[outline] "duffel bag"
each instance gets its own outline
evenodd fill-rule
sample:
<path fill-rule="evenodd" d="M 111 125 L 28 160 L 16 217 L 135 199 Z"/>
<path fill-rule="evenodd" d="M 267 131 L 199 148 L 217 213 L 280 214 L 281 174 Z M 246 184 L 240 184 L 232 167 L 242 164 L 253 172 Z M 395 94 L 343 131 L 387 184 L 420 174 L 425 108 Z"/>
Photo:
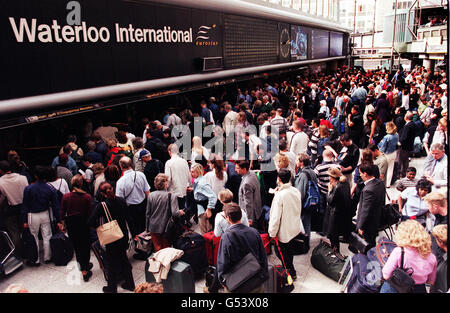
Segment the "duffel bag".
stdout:
<path fill-rule="evenodd" d="M 345 263 L 345 258 L 341 254 L 334 251 L 329 243 L 323 240 L 321 240 L 318 246 L 313 249 L 311 257 L 311 263 L 314 268 L 323 274 L 332 279 L 338 282 L 340 278 L 342 269 Z"/>
<path fill-rule="evenodd" d="M 184 233 L 181 237 L 177 239 L 173 245 L 175 249 L 183 250 L 184 252 L 183 256 L 179 259 L 190 265 L 197 278 L 204 273 L 208 267 L 208 262 L 206 253 L 205 240 L 202 235 L 195 232 L 188 231 Z"/>

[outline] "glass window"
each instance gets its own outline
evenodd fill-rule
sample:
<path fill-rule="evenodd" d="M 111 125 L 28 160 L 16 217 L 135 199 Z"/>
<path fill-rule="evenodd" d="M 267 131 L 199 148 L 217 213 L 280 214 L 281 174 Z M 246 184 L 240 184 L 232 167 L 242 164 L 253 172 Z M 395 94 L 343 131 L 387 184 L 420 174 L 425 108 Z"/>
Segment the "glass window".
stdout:
<path fill-rule="evenodd" d="M 323 16 L 327 18 L 328 18 L 329 10 L 329 2 L 328 0 L 324 0 L 323 7 Z"/>
<path fill-rule="evenodd" d="M 292 0 L 282 0 L 282 6 L 284 7 L 286 7 L 290 8 L 292 3 Z"/>
<path fill-rule="evenodd" d="M 322 16 L 323 16 L 323 0 L 317 0 L 317 15 Z"/>
<path fill-rule="evenodd" d="M 443 39 L 446 40 L 447 38 L 447 29 L 442 29 L 441 32 Z"/>
<path fill-rule="evenodd" d="M 432 37 L 440 37 L 440 30 L 433 30 L 432 33 Z"/>
<path fill-rule="evenodd" d="M 318 1 L 314 0 L 310 0 L 310 14 L 315 14 L 317 13 L 316 6 L 317 3 L 316 2 Z"/>
<path fill-rule="evenodd" d="M 301 7 L 302 11 L 308 13 L 309 11 L 309 0 L 301 0 Z"/>
<path fill-rule="evenodd" d="M 292 3 L 292 8 L 297 9 L 295 10 L 299 10 L 301 6 L 302 2 L 301 4 L 301 0 L 293 0 Z"/>

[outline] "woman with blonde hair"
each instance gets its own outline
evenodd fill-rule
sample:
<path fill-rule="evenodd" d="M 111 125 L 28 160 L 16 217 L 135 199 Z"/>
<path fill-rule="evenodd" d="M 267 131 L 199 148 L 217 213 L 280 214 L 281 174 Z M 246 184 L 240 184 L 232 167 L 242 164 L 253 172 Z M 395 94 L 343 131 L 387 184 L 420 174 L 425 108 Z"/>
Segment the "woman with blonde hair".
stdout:
<path fill-rule="evenodd" d="M 192 149 L 191 158 L 192 164 L 197 163 L 201 164 L 205 168 L 209 159 L 209 152 L 202 144 L 202 140 L 199 136 L 194 136 L 192 139 Z"/>
<path fill-rule="evenodd" d="M 344 241 L 348 240 L 352 227 L 352 222 L 350 190 L 350 185 L 346 178 L 342 173 L 338 167 L 331 167 L 328 169 L 329 181 L 327 199 L 327 205 L 324 217 L 323 226 L 323 232 L 329 237 L 332 248 L 338 253 L 340 250 L 339 235 L 344 235 Z"/>
<path fill-rule="evenodd" d="M 385 281 L 381 288 L 380 293 L 397 293 L 397 290 L 392 287 L 388 280 L 391 278 L 393 271 L 401 266 L 402 253 L 403 255 L 403 268 L 412 270 L 412 277 L 415 283 L 412 293 L 426 293 L 425 284 L 434 284 L 436 278 L 437 262 L 436 258 L 431 251 L 431 236 L 419 222 L 410 219 L 403 222 L 398 226 L 395 236 L 395 241 L 397 246 L 391 253 L 382 270 L 383 278 Z"/>
<path fill-rule="evenodd" d="M 386 155 L 388 162 L 388 166 L 385 183 L 387 188 L 389 188 L 391 184 L 396 156 L 397 145 L 399 141 L 399 137 L 395 123 L 389 121 L 386 125 L 386 134 L 383 138 L 378 145 L 379 150 Z"/>
<path fill-rule="evenodd" d="M 212 226 L 209 220 L 212 216 L 212 212 L 215 208 L 217 200 L 217 196 L 216 195 L 204 176 L 204 170 L 202 164 L 194 163 L 191 168 L 191 176 L 193 179 L 193 187 L 188 187 L 188 192 L 193 192 L 193 196 L 197 209 L 197 213 L 200 229 L 203 234 L 212 230 Z"/>

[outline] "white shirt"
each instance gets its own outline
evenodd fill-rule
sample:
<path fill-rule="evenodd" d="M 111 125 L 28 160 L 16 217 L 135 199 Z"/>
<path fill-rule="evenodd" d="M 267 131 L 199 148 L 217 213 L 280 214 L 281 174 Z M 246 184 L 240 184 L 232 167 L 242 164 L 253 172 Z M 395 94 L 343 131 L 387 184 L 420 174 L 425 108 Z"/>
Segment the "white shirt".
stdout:
<path fill-rule="evenodd" d="M 169 186 L 168 191 L 180 198 L 185 197 L 186 195 L 186 188 L 190 185 L 191 181 L 189 166 L 187 161 L 177 155 L 172 155 L 171 159 L 166 162 L 165 167 L 165 174 L 169 176 Z"/>
<path fill-rule="evenodd" d="M 301 153 L 306 153 L 308 145 L 309 139 L 307 134 L 302 131 L 293 134 L 290 141 L 290 148 L 289 150 L 296 155 L 300 154 Z"/>
<path fill-rule="evenodd" d="M 2 195 L 8 200 L 9 205 L 17 205 L 22 203 L 23 199 L 23 195 L 25 187 L 29 185 L 26 177 L 22 175 L 15 173 L 10 173 L 8 174 L 4 174 L 0 179 L 0 199 Z"/>
<path fill-rule="evenodd" d="M 231 111 L 226 114 L 226 115 L 223 122 L 223 128 L 227 136 L 231 133 L 236 126 L 238 122 L 238 113 L 234 112 L 235 111 Z"/>
<path fill-rule="evenodd" d="M 220 237 L 231 225 L 229 224 L 224 216 L 224 212 L 221 212 L 216 215 L 214 229 L 214 234 L 216 237 Z M 248 226 L 249 226 L 248 218 L 246 212 L 243 210 L 241 210 L 242 214 L 241 220 L 240 220 L 243 225 Z"/>
<path fill-rule="evenodd" d="M 146 192 L 150 191 L 150 187 L 148 183 L 145 175 L 141 172 L 135 171 L 131 169 L 124 172 L 122 177 L 117 181 L 116 188 L 116 196 L 124 198 L 127 204 L 127 205 L 140 204 L 146 197 Z"/>
<path fill-rule="evenodd" d="M 211 187 L 214 192 L 217 196 L 221 190 L 225 189 L 225 185 L 228 179 L 226 171 L 223 172 L 223 176 L 224 175 L 222 180 L 219 180 L 216 176 L 215 170 L 212 170 L 204 175 L 208 183 Z"/>
<path fill-rule="evenodd" d="M 63 194 L 70 193 L 70 190 L 67 183 L 64 179 L 60 178 L 58 178 L 53 182 L 49 182 L 49 184 L 53 186 L 56 190 L 58 190 Z"/>
<path fill-rule="evenodd" d="M 295 237 L 301 232 L 304 233 L 304 228 L 301 219 L 302 201 L 300 191 L 289 183 L 280 186 L 276 192 L 271 206 L 268 232 L 270 237 L 277 237 L 280 242 L 287 243 Z"/>
<path fill-rule="evenodd" d="M 179 117 L 174 113 L 168 117 L 166 124 L 167 127 L 180 125 L 182 124 L 181 118 Z"/>

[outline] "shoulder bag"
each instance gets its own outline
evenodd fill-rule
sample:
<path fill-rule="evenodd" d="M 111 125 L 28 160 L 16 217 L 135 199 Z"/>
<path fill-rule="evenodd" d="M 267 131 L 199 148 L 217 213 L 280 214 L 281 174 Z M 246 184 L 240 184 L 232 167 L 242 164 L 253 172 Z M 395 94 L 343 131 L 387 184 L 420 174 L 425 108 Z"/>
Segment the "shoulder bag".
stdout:
<path fill-rule="evenodd" d="M 170 217 L 166 225 L 164 232 L 164 237 L 172 243 L 179 237 L 180 237 L 184 230 L 178 218 L 174 216 L 173 216 L 172 212 L 171 199 L 171 193 L 168 193 L 168 203 L 170 215 Z"/>
<path fill-rule="evenodd" d="M 404 268 L 404 249 L 405 248 L 401 247 L 401 267 L 395 269 L 392 274 L 391 278 L 388 279 L 389 284 L 399 293 L 412 293 L 415 283 L 415 282 L 411 275 L 413 274 L 414 270 L 411 268 Z"/>
<path fill-rule="evenodd" d="M 135 171 L 134 179 L 133 183 L 133 187 L 132 188 L 128 194 L 124 199 L 127 200 L 127 199 L 131 194 L 133 191 L 135 187 L 135 186 L 137 171 Z"/>
<path fill-rule="evenodd" d="M 122 231 L 117 221 L 112 219 L 111 215 L 105 202 L 101 202 L 108 222 L 101 225 L 96 229 L 99 241 L 102 246 L 107 244 L 112 243 L 120 239 L 124 236 Z"/>
<path fill-rule="evenodd" d="M 230 292 L 235 293 L 246 293 L 250 292 L 263 284 L 266 279 L 265 278 L 262 272 L 262 268 L 259 262 L 256 258 L 251 251 L 249 251 L 242 259 L 231 268 L 228 272 L 224 274 L 222 278 L 222 282 Z M 242 255 L 244 252 L 243 245 L 238 236 L 232 231 L 231 234 L 238 244 Z M 250 250 L 248 247 L 247 250 Z"/>

